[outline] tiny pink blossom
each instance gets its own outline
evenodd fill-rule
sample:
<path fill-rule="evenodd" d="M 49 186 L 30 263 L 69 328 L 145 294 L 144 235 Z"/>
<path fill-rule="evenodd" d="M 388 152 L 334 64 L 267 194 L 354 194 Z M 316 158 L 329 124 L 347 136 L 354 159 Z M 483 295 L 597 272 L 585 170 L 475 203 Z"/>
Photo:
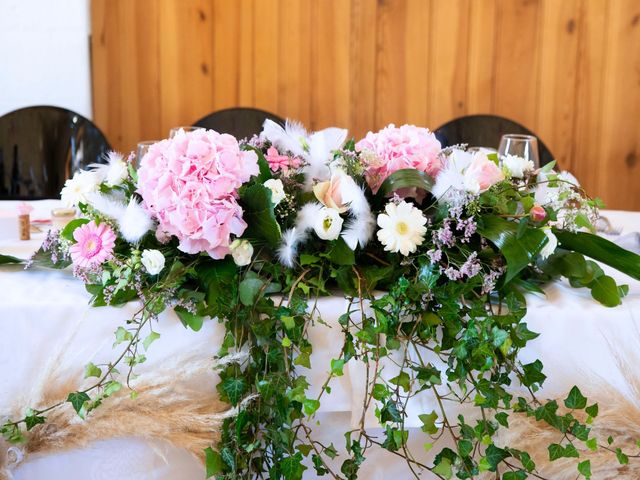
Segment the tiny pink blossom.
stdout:
<path fill-rule="evenodd" d="M 231 236 L 241 236 L 247 226 L 242 217 L 242 210 L 237 201 L 237 188 L 259 173 L 256 153 L 252 151 L 242 151 L 234 136 L 201 129 L 190 132 L 183 132 L 168 140 L 164 140 L 151 146 L 143 158 L 138 173 L 138 193 L 143 197 L 143 205 L 158 221 L 157 238 L 163 242 L 173 235 L 179 239 L 178 248 L 183 252 L 193 254 L 206 251 L 212 258 L 219 259 L 230 253 L 229 245 L 233 240 Z"/>
<path fill-rule="evenodd" d="M 530 210 L 530 215 L 533 221 L 540 222 L 545 219 L 547 215 L 545 210 L 542 206 L 538 205 L 534 205 Z"/>
<path fill-rule="evenodd" d="M 405 124 L 400 127 L 391 124 L 376 133 L 368 132 L 365 138 L 356 143 L 356 150 L 363 153 L 362 157 L 365 168 L 365 178 L 375 194 L 386 178 L 397 170 L 406 169 L 416 169 L 435 177 L 442 167 L 442 163 L 439 157 L 441 145 L 433 133 L 427 129 Z"/>
<path fill-rule="evenodd" d="M 281 155 L 275 147 L 271 145 L 267 150 L 265 157 L 268 163 L 271 170 L 275 172 L 281 170 L 286 173 L 290 168 L 294 169 L 298 168 L 301 164 L 301 160 L 296 157 L 290 157 L 286 155 Z"/>
<path fill-rule="evenodd" d="M 74 265 L 81 268 L 87 268 L 101 264 L 112 257 L 115 244 L 116 236 L 110 226 L 104 223 L 97 225 L 94 220 L 75 229 L 72 235 L 77 242 L 70 247 L 70 253 Z"/>

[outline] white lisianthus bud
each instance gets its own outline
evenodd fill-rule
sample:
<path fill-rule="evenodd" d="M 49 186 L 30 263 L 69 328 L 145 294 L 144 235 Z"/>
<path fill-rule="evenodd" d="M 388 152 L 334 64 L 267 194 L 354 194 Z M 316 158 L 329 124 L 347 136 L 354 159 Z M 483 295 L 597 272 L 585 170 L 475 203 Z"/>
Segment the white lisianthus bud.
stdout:
<path fill-rule="evenodd" d="M 252 262 L 251 261 L 253 254 L 254 250 L 252 245 L 249 241 L 242 239 L 235 239 L 230 245 L 231 254 L 236 265 L 241 266 L 245 266 Z"/>
<path fill-rule="evenodd" d="M 343 220 L 339 215 L 338 211 L 332 208 L 323 207 L 320 211 L 313 227 L 318 237 L 324 240 L 334 240 L 338 238 L 342 230 Z"/>
<path fill-rule="evenodd" d="M 270 179 L 264 182 L 264 186 L 271 191 L 271 198 L 274 205 L 278 205 L 284 199 L 286 195 L 284 191 L 284 187 L 282 181 L 278 179 Z"/>
<path fill-rule="evenodd" d="M 547 237 L 548 241 L 547 242 L 540 252 L 540 256 L 543 260 L 547 258 L 554 253 L 557 247 L 558 243 L 558 239 L 553 233 L 550 228 L 542 228 L 543 231 Z"/>
<path fill-rule="evenodd" d="M 142 264 L 150 275 L 156 275 L 161 272 L 165 265 L 165 258 L 163 254 L 158 250 L 154 249 L 144 249 L 141 255 L 141 262 Z"/>
<path fill-rule="evenodd" d="M 519 156 L 509 154 L 504 157 L 502 164 L 506 169 L 511 176 L 515 178 L 523 178 L 525 174 L 533 170 L 534 169 L 534 165 L 533 161 L 529 160 Z"/>

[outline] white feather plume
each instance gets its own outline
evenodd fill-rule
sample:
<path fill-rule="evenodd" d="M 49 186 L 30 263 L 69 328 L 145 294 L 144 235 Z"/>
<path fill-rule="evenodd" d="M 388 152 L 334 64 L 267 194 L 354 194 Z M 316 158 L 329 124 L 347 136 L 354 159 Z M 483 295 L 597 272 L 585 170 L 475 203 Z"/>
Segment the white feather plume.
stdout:
<path fill-rule="evenodd" d="M 340 192 L 343 203 L 348 204 L 351 217 L 347 222 L 341 236 L 350 248 L 354 251 L 359 246 L 364 247 L 372 237 L 376 222 L 371 210 L 363 189 L 355 183 L 352 177 L 344 174 L 340 182 Z"/>
<path fill-rule="evenodd" d="M 303 172 L 305 176 L 305 190 L 310 191 L 315 181 L 325 181 L 329 179 L 331 175 L 331 171 L 329 165 L 333 158 L 333 152 L 340 149 L 345 142 L 348 132 L 346 129 L 332 127 L 313 133 L 308 139 L 309 149 L 304 156 L 306 164 L 303 168 Z"/>
<path fill-rule="evenodd" d="M 118 227 L 124 239 L 131 243 L 137 243 L 147 232 L 153 228 L 153 220 L 149 214 L 136 199 L 132 198 L 124 213 L 118 220 Z"/>
<path fill-rule="evenodd" d="M 127 205 L 125 201 L 124 195 L 117 195 L 113 193 L 108 195 L 100 193 L 92 193 L 87 196 L 87 201 L 89 205 L 102 214 L 116 220 L 122 217 L 126 211 Z"/>
<path fill-rule="evenodd" d="M 285 231 L 282 235 L 282 242 L 278 250 L 278 257 L 283 265 L 291 269 L 294 266 L 297 255 L 297 251 L 300 244 L 305 242 L 309 236 L 309 232 L 313 227 L 314 222 L 322 209 L 322 205 L 318 203 L 306 203 L 297 214 L 295 227 Z"/>
<path fill-rule="evenodd" d="M 267 140 L 283 152 L 290 152 L 297 156 L 303 157 L 305 153 L 305 147 L 308 143 L 308 134 L 301 123 L 287 120 L 284 128 L 279 124 L 267 118 L 263 125 L 263 129 L 259 137 L 262 140 Z"/>
<path fill-rule="evenodd" d="M 473 157 L 471 153 L 458 149 L 454 149 L 445 161 L 445 166 L 436 177 L 434 185 L 431 192 L 433 196 L 439 200 L 447 201 L 449 194 L 464 190 L 465 181 L 464 172 L 471 162 Z"/>

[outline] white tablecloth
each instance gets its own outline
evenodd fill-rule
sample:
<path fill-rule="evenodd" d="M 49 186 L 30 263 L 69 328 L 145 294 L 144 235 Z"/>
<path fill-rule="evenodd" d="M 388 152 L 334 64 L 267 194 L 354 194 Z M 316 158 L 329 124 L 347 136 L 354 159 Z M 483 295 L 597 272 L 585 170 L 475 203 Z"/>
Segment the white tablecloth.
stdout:
<path fill-rule="evenodd" d="M 0 266 L 0 418 L 28 395 L 35 384 L 53 368 L 68 365 L 80 368 L 89 361 L 100 363 L 113 359 L 113 330 L 134 312 L 134 305 L 117 308 L 90 308 L 84 286 L 67 271 L 32 270 L 25 272 L 18 266 Z M 542 333 L 520 356 L 525 361 L 541 358 L 548 378 L 541 396 L 551 398 L 563 396 L 573 384 L 578 384 L 584 393 L 597 399 L 612 388 L 631 399 L 634 394 L 629 384 L 630 366 L 637 365 L 640 334 L 640 282 L 605 267 L 606 272 L 631 287 L 621 307 L 609 309 L 595 303 L 587 290 L 575 290 L 562 281 L 546 287 L 546 298 L 529 296 L 529 312 L 526 318 L 530 329 Z M 31 457 L 15 469 L 15 480 L 75 479 L 200 480 L 204 478 L 203 466 L 185 451 L 164 443 L 127 438 L 100 441 L 80 450 Z M 162 314 L 156 329 L 162 336 L 149 350 L 148 361 L 137 370 L 142 375 L 186 354 L 212 358 L 218 350 L 223 330 L 216 321 L 207 321 L 200 333 L 185 329 L 174 314 Z M 333 393 L 322 402 L 316 434 L 339 447 L 344 444 L 343 434 L 348 424 L 355 424 L 359 416 L 358 407 L 363 385 L 362 366 L 350 362 L 345 369 L 345 375 L 332 382 Z M 337 355 L 342 344 L 339 329 L 319 325 L 309 331 L 315 350 L 311 360 L 314 368 L 309 376 L 316 391 L 325 379 L 330 360 Z M 361 479 L 407 478 L 405 464 L 388 452 L 380 451 L 370 455 L 361 472 Z M 17 241 L 15 236 L 0 235 L 0 253 L 26 257 L 38 246 L 42 233 L 27 242 Z M 640 213 L 607 211 L 605 215 L 624 233 L 640 232 Z M 346 307 L 346 300 L 339 298 L 321 299 L 319 308 L 324 320 L 333 326 Z M 409 437 L 415 456 L 429 462 L 429 456 L 423 452 L 422 445 L 426 440 L 416 428 Z M 55 201 L 31 202 L 36 208 L 31 218 L 47 217 Z M 426 395 L 415 401 L 410 411 L 414 414 L 434 409 L 430 397 Z M 215 376 L 203 376 L 199 386 L 215 395 Z M 13 210 L 16 202 L 0 202 L 0 210 Z M 316 478 L 308 470 L 305 479 Z"/>

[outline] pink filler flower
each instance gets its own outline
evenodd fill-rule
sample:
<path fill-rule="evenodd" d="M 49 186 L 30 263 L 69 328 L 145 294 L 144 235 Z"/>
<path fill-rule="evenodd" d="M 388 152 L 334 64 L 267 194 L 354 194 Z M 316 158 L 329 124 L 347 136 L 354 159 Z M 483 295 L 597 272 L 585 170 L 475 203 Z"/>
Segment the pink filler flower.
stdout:
<path fill-rule="evenodd" d="M 302 163 L 300 159 L 296 157 L 292 158 L 286 155 L 281 155 L 275 147 L 271 145 L 267 150 L 265 157 L 268 163 L 271 170 L 275 172 L 281 170 L 286 173 L 290 168 L 295 169 L 299 167 Z"/>
<path fill-rule="evenodd" d="M 157 237 L 164 238 L 174 235 L 179 241 L 179 250 L 192 254 L 206 251 L 213 259 L 221 259 L 230 252 L 231 236 L 241 237 L 247 226 L 242 217 L 242 209 L 237 201 L 237 189 L 259 172 L 256 153 L 252 151 L 241 151 L 236 139 L 230 135 L 202 129 L 187 133 L 183 132 L 171 139 L 162 141 L 151 146 L 148 152 L 142 159 L 138 174 L 138 193 L 142 196 L 144 207 L 158 219 Z"/>
<path fill-rule="evenodd" d="M 391 124 L 376 133 L 368 132 L 365 138 L 356 143 L 356 150 L 364 153 L 363 160 L 365 164 L 365 178 L 375 194 L 386 178 L 397 170 L 413 168 L 425 172 L 434 178 L 442 167 L 442 163 L 438 155 L 442 146 L 433 133 L 427 129 L 405 124 L 400 127 Z"/>
<path fill-rule="evenodd" d="M 104 223 L 97 225 L 93 220 L 91 222 L 84 224 L 74 230 L 73 235 L 76 243 L 70 247 L 70 253 L 74 265 L 83 268 L 87 268 L 101 264 L 112 257 L 116 236 L 110 226 Z"/>

